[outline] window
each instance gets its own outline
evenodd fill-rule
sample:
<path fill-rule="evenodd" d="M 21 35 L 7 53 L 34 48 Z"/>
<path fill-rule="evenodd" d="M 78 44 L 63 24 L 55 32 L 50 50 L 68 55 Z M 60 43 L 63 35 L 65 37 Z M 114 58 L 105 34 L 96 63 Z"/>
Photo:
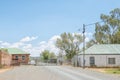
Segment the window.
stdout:
<path fill-rule="evenodd" d="M 22 60 L 25 60 L 25 56 L 22 56 Z"/>
<path fill-rule="evenodd" d="M 18 56 L 15 56 L 15 59 L 18 60 Z"/>
<path fill-rule="evenodd" d="M 115 64 L 115 58 L 108 58 L 108 64 Z"/>

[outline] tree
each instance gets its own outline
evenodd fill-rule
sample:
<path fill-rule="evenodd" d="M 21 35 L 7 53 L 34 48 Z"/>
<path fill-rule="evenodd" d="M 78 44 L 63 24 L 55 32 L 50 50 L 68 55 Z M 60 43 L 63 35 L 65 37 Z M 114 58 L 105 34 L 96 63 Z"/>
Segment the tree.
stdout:
<path fill-rule="evenodd" d="M 88 48 L 94 45 L 95 44 L 97 43 L 92 39 L 91 41 L 90 39 L 90 41 L 86 43 L 86 48 Z"/>
<path fill-rule="evenodd" d="M 82 36 L 80 34 L 76 34 L 75 32 L 75 34 L 67 33 L 63 33 L 59 36 L 61 37 L 57 39 L 56 44 L 57 47 L 64 52 L 65 52 L 67 59 L 71 59 L 74 55 L 79 53 L 80 49 L 79 51 L 79 46 L 82 42 Z"/>
<path fill-rule="evenodd" d="M 50 54 L 49 52 L 49 59 L 56 59 L 56 57 L 55 53 L 51 52 Z"/>
<path fill-rule="evenodd" d="M 48 50 L 44 50 L 40 55 L 43 60 L 55 59 L 56 57 L 55 53 L 51 52 Z"/>
<path fill-rule="evenodd" d="M 43 60 L 48 60 L 49 58 L 49 51 L 48 50 L 44 50 L 41 55 L 42 58 L 43 56 Z"/>
<path fill-rule="evenodd" d="M 120 30 L 120 8 L 117 8 L 113 10 L 108 14 L 110 15 L 101 14 L 101 20 L 104 22 L 102 24 L 98 23 L 96 25 L 95 34 L 94 35 L 94 39 L 95 39 L 97 43 L 101 44 L 105 44 L 110 43 L 111 44 L 115 44 L 120 43 L 117 41 L 120 41 L 120 39 L 118 35 Z"/>
<path fill-rule="evenodd" d="M 120 31 L 119 31 L 115 34 L 115 38 L 114 42 L 120 44 Z"/>

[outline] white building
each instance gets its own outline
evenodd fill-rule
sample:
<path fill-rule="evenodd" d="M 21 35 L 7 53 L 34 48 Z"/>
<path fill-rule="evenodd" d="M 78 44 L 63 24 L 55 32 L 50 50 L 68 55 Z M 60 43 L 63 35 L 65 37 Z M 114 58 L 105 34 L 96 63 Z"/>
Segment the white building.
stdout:
<path fill-rule="evenodd" d="M 86 50 L 85 51 L 85 66 L 90 67 L 120 67 L 120 44 L 97 44 L 99 45 L 94 45 Z M 79 54 L 74 56 L 73 60 L 73 64 L 76 65 L 81 66 L 82 68 L 83 64 L 83 53 L 81 53 Z"/>

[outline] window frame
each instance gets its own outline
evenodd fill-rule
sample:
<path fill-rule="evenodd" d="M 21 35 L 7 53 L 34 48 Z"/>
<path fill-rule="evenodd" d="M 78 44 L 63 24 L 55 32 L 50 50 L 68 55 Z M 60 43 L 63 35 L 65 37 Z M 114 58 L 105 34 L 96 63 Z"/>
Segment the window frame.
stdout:
<path fill-rule="evenodd" d="M 96 57 L 93 56 L 89 57 L 90 62 L 90 66 L 94 66 L 95 64 L 95 58 Z"/>
<path fill-rule="evenodd" d="M 116 64 L 116 58 L 112 57 L 113 58 L 108 58 L 108 64 L 112 64 L 110 65 Z"/>
<path fill-rule="evenodd" d="M 19 58 L 19 56 L 17 55 L 15 55 L 15 60 L 18 60 Z"/>
<path fill-rule="evenodd" d="M 22 60 L 25 60 L 26 56 L 24 55 L 22 55 Z"/>

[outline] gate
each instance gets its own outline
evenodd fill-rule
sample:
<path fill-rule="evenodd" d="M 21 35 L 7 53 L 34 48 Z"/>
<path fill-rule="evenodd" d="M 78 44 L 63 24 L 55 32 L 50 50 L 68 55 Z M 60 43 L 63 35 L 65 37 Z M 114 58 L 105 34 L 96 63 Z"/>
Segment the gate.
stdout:
<path fill-rule="evenodd" d="M 50 59 L 48 60 L 35 60 L 35 66 L 57 66 L 57 59 Z"/>

